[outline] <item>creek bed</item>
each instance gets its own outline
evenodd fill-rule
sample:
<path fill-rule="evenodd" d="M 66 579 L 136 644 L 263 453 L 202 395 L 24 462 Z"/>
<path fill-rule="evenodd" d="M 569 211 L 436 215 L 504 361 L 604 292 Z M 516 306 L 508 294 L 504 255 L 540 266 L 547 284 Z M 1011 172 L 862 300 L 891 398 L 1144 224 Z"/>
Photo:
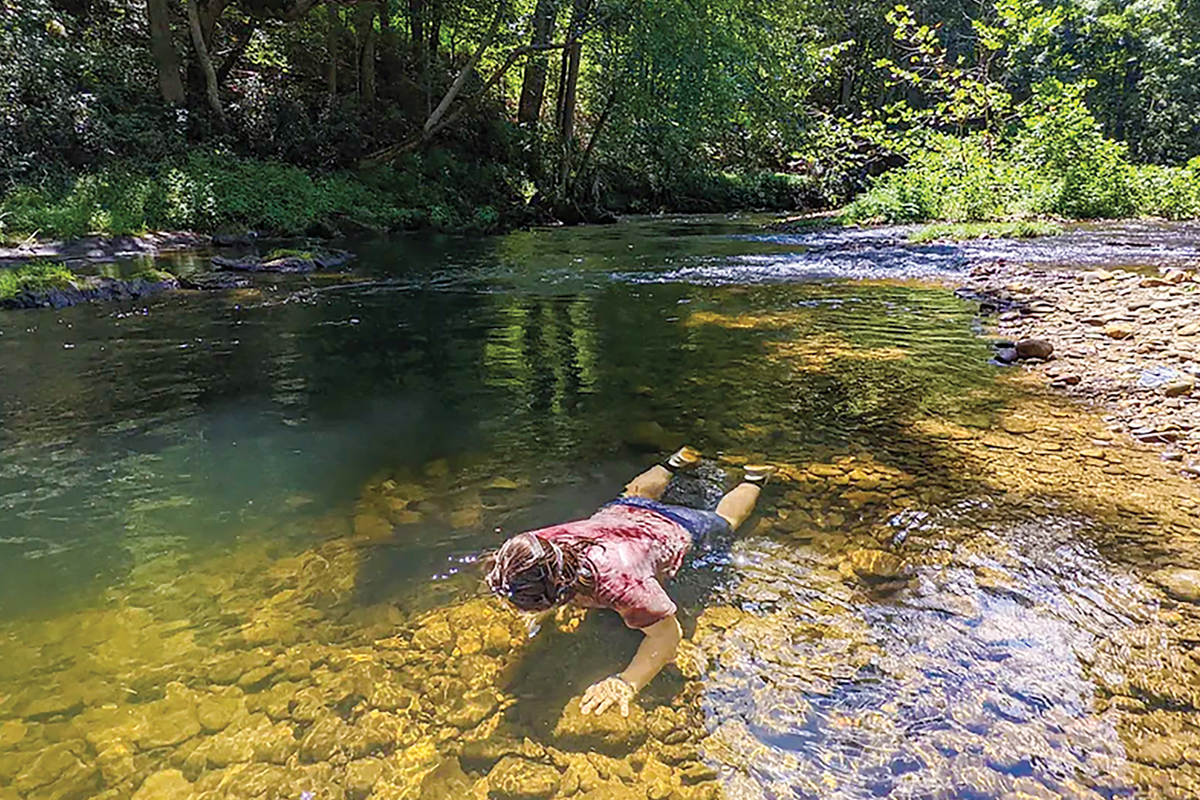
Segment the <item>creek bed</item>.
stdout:
<path fill-rule="evenodd" d="M 898 246 L 899 233 L 823 232 L 795 237 L 758 233 L 756 218 L 636 220 L 605 228 L 524 232 L 490 240 L 412 239 L 361 244 L 353 282 L 294 276 L 227 293 L 166 295 L 141 302 L 0 314 L 0 800 L 60 798 L 668 798 L 1193 797 L 1200 788 L 1200 612 L 1180 595 L 1177 568 L 1198 566 L 1195 491 L 1151 450 L 1115 436 L 1099 418 L 994 365 L 971 304 L 919 280 L 966 267 L 971 248 Z M 514 531 L 588 514 L 638 471 L 684 440 L 704 450 L 718 471 L 763 458 L 782 465 L 756 516 L 729 547 L 699 553 L 673 586 L 687 637 L 679 658 L 645 692 L 630 719 L 581 720 L 573 697 L 631 656 L 639 638 L 610 613 L 564 614 L 531 639 L 514 615 L 481 594 L 476 559 Z M 1147 249 L 1108 230 L 1067 236 L 1089 267 L 1097 248 Z M 1184 229 L 1172 246 L 1184 254 L 1195 242 Z"/>

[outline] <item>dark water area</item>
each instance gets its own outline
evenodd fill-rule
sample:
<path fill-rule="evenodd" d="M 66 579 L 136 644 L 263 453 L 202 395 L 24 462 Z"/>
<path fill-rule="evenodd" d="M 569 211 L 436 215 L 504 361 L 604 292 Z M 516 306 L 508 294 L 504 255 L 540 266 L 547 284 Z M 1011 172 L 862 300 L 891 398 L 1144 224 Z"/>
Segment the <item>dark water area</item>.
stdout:
<path fill-rule="evenodd" d="M 1197 244 L 1189 228 L 1080 229 L 1048 243 L 898 246 L 903 229 L 769 234 L 755 218 L 666 218 L 595 228 L 526 231 L 491 239 L 417 238 L 361 243 L 350 274 L 259 279 L 248 291 L 170 294 L 131 306 L 98 305 L 0 315 L 0 798 L 68 797 L 493 798 L 979 798 L 1185 796 L 1200 784 L 1199 614 L 1162 592 L 1155 569 L 1199 566 L 1191 490 L 1149 451 L 1120 445 L 1097 415 L 1027 387 L 995 367 L 974 308 L 926 279 L 993 257 L 1049 262 L 1073 253 L 1080 266 L 1187 258 Z M 561 615 L 530 640 L 520 619 L 480 594 L 477 558 L 513 532 L 591 514 L 632 476 L 684 442 L 703 449 L 713 481 L 733 482 L 742 463 L 767 460 L 782 467 L 752 520 L 727 549 L 698 554 L 671 587 L 687 637 L 679 658 L 643 694 L 629 722 L 610 715 L 598 730 L 563 710 L 589 683 L 624 666 L 640 638 L 607 612 Z M 159 263 L 183 272 L 202 264 L 194 254 Z"/>

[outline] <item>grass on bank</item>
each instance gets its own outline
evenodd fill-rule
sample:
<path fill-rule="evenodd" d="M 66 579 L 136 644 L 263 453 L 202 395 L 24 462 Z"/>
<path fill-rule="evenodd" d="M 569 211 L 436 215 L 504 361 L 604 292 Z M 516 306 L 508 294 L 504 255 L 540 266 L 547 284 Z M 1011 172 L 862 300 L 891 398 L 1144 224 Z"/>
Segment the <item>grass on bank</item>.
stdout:
<path fill-rule="evenodd" d="M 33 262 L 11 268 L 0 268 L 0 301 L 8 300 L 25 292 L 69 288 L 77 280 L 77 276 L 63 265 L 45 262 Z"/>
<path fill-rule="evenodd" d="M 935 223 L 927 225 L 913 232 L 907 237 L 911 243 L 927 243 L 937 241 L 961 241 L 981 239 L 1015 238 L 1019 239 L 1056 235 L 1063 232 L 1062 226 L 1051 222 L 1040 220 L 1020 220 L 1016 221 L 996 222 Z"/>

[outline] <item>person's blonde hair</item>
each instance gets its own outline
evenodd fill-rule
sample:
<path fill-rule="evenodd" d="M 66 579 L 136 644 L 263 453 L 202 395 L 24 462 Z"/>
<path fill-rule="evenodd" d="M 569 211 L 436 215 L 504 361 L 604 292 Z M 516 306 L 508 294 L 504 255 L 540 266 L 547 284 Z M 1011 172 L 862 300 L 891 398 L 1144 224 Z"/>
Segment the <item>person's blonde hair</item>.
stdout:
<path fill-rule="evenodd" d="M 567 602 L 581 592 L 586 592 L 591 585 L 592 569 L 584 552 L 593 542 L 556 543 L 533 533 L 525 532 L 512 537 L 485 560 L 485 581 L 492 592 L 508 600 L 520 610 L 533 612 L 546 610 Z"/>

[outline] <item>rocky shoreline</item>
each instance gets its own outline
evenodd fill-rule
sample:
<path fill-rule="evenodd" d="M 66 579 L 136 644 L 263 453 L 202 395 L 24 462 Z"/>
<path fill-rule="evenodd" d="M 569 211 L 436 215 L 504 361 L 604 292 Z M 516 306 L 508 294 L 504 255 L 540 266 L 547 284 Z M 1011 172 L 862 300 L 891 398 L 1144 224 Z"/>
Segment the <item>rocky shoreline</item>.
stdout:
<path fill-rule="evenodd" d="M 1156 273 L 1113 270 L 1078 271 L 1011 264 L 1002 259 L 974 267 L 957 289 L 960 296 L 977 301 L 998 340 L 998 362 L 1019 362 L 1051 386 L 1104 413 L 1104 419 L 1113 433 L 1127 433 L 1138 442 L 1161 446 L 1163 459 L 1178 463 L 1181 474 L 1200 478 L 1200 321 L 1200 273 L 1168 267 Z M 1051 345 L 1045 358 L 1010 352 L 1029 339 Z"/>
<path fill-rule="evenodd" d="M 46 260 L 68 262 L 107 263 L 130 258 L 155 256 L 163 253 L 211 247 L 214 243 L 214 237 L 192 232 L 183 231 L 179 232 L 154 232 L 136 236 L 103 237 L 93 236 L 70 240 L 38 240 L 12 247 L 0 247 L 0 267 L 13 266 L 37 260 Z"/>

